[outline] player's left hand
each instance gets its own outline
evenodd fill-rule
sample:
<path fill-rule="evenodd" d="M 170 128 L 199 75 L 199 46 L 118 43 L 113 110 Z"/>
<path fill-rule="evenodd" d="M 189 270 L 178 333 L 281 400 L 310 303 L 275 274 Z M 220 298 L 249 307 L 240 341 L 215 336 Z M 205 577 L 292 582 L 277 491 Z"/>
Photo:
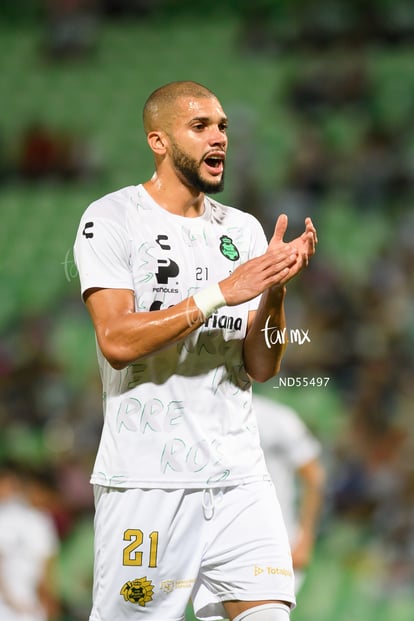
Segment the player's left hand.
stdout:
<path fill-rule="evenodd" d="M 300 237 L 296 238 L 292 243 L 298 248 L 300 254 L 302 251 L 302 255 L 305 259 L 306 264 L 308 266 L 309 258 L 315 254 L 316 249 L 316 245 L 318 242 L 317 233 L 312 221 L 310 217 L 305 218 L 305 230 Z"/>
<path fill-rule="evenodd" d="M 297 253 L 297 259 L 294 265 L 291 266 L 289 273 L 285 279 L 284 284 L 285 284 L 301 271 L 305 267 L 309 264 L 310 259 L 315 253 L 318 241 L 316 229 L 310 217 L 305 218 L 305 231 L 298 237 L 287 243 L 289 246 L 296 249 Z M 268 252 L 273 252 L 282 245 L 287 245 L 283 238 L 287 230 L 288 222 L 287 215 L 283 214 L 278 217 L 275 227 L 274 233 L 268 247 Z"/>

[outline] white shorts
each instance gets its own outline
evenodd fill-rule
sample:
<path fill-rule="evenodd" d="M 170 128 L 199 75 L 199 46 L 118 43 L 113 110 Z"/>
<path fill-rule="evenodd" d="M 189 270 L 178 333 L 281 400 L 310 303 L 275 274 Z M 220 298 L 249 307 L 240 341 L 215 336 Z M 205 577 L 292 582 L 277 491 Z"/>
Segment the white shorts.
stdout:
<path fill-rule="evenodd" d="M 141 618 L 153 621 L 183 621 L 188 600 L 192 598 L 197 618 L 210 620 L 227 618 L 221 602 L 229 600 L 257 601 L 262 600 L 282 600 L 295 604 L 294 581 L 290 550 L 287 536 L 273 484 L 267 481 L 233 487 L 202 490 L 118 489 L 95 486 L 95 553 L 93 607 L 89 621 L 123 621 Z"/>

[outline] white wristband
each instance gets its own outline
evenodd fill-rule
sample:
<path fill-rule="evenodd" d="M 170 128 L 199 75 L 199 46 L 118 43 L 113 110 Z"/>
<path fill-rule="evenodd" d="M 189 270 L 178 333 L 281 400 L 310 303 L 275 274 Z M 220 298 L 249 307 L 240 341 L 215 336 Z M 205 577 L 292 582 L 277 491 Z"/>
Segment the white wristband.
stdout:
<path fill-rule="evenodd" d="M 201 290 L 192 296 L 197 306 L 206 318 L 210 317 L 217 309 L 226 305 L 226 301 L 218 283 Z"/>

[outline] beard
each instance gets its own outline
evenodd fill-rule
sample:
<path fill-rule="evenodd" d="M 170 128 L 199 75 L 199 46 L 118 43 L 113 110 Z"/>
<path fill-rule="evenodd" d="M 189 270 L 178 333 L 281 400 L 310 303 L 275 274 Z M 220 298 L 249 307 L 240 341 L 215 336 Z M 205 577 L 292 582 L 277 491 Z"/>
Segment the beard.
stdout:
<path fill-rule="evenodd" d="M 200 167 L 202 160 L 199 162 L 187 154 L 178 147 L 176 143 L 172 143 L 172 154 L 173 164 L 176 171 L 185 184 L 199 192 L 210 194 L 219 193 L 224 189 L 224 171 L 219 180 L 215 181 L 204 180 L 200 174 Z"/>

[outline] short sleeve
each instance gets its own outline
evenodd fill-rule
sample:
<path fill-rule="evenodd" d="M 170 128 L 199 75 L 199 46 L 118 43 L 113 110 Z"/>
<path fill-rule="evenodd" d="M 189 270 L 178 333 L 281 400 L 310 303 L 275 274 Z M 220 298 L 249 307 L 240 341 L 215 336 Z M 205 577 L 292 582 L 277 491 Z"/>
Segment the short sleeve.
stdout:
<path fill-rule="evenodd" d="M 131 259 L 130 242 L 127 230 L 114 220 L 100 216 L 95 216 L 87 210 L 80 222 L 74 246 L 74 256 L 79 275 L 82 295 L 90 288 L 134 289 L 131 268 Z"/>
<path fill-rule="evenodd" d="M 320 455 L 320 445 L 317 439 L 311 433 L 299 416 L 291 409 L 285 408 L 281 417 L 281 426 L 282 424 L 281 435 L 286 455 L 294 467 L 299 468 Z M 277 411 L 274 416 L 278 416 Z"/>
<path fill-rule="evenodd" d="M 321 455 L 321 446 L 319 441 L 310 431 L 296 411 L 289 406 L 255 394 L 253 398 L 253 406 L 256 413 L 260 431 L 262 445 L 265 453 L 283 456 L 283 460 L 291 466 L 297 469 Z"/>

